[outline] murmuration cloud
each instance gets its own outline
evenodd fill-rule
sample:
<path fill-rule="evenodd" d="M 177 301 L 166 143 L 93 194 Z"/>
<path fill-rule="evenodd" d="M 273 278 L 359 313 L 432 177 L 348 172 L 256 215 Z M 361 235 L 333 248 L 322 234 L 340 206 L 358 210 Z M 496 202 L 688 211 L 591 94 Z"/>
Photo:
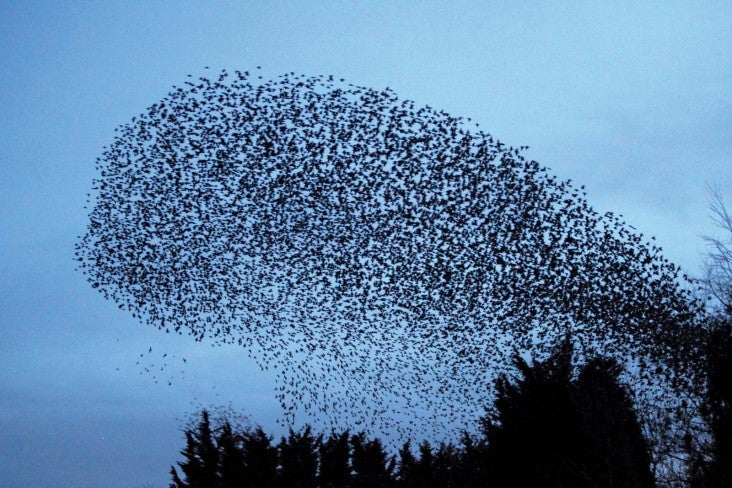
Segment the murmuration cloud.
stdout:
<path fill-rule="evenodd" d="M 633 381 L 640 385 L 679 384 L 679 367 L 691 354 L 690 338 L 699 307 L 677 267 L 663 258 L 661 251 L 611 213 L 600 215 L 591 208 L 582 187 L 555 178 L 546 168 L 521 156 L 524 148 L 508 147 L 460 117 L 398 98 L 393 91 L 359 87 L 331 77 L 288 74 L 270 80 L 239 71 L 190 80 L 123 126 L 99 158 L 88 230 L 76 245 L 77 260 L 92 286 L 141 320 L 164 331 L 188 334 L 199 340 L 241 345 L 262 367 L 277 371 L 277 395 L 291 421 L 297 412 L 326 419 L 336 428 L 358 425 L 409 436 L 464 426 L 466 419 L 476 419 L 491 402 L 491 385 L 497 374 L 510 370 L 513 350 L 542 353 L 571 331 L 581 354 L 605 354 L 634 362 Z"/>

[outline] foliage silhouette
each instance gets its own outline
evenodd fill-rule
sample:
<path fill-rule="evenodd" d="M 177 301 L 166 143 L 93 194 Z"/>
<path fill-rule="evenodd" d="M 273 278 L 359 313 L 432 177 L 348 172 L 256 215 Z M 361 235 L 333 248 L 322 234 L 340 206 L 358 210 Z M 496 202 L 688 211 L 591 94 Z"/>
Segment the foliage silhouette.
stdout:
<path fill-rule="evenodd" d="M 272 438 L 265 434 L 261 427 L 257 427 L 254 431 L 244 433 L 242 446 L 243 452 L 243 459 L 245 479 L 251 488 L 271 488 L 273 485 L 273 481 L 278 479 L 278 449 L 272 445 Z"/>
<path fill-rule="evenodd" d="M 362 432 L 351 436 L 351 445 L 352 455 L 351 459 L 352 475 L 351 486 L 354 488 L 387 488 L 393 485 L 394 481 L 395 460 L 387 455 L 379 439 L 367 439 L 366 435 Z"/>
<path fill-rule="evenodd" d="M 320 444 L 319 449 L 320 463 L 318 479 L 319 479 L 319 486 L 323 488 L 332 488 L 348 486 L 350 482 L 351 475 L 350 460 L 351 456 L 350 447 L 350 433 L 346 431 L 340 434 L 333 432 L 323 441 Z"/>
<path fill-rule="evenodd" d="M 309 425 L 298 432 L 291 430 L 274 448 L 262 429 L 236 434 L 226 422 L 213 436 L 205 410 L 197 428 L 186 431 L 186 447 L 182 452 L 185 461 L 178 463 L 187 479 L 181 480 L 172 468 L 173 488 L 202 488 L 210 486 L 341 488 L 495 488 L 521 486 L 596 488 L 645 488 L 654 486 L 650 454 L 629 393 L 620 381 L 622 369 L 614 360 L 594 356 L 582 365 L 573 365 L 573 342 L 567 336 L 547 359 L 530 364 L 517 354 L 514 358 L 519 375 L 514 381 L 505 376 L 498 378 L 496 402 L 482 420 L 482 439 L 464 433 L 459 446 L 443 442 L 436 449 L 424 440 L 413 454 L 410 442 L 404 443 L 397 456 L 391 456 L 378 438 L 369 438 L 366 433 L 332 432 L 327 437 L 314 435 Z M 700 487 L 725 485 L 701 483 L 724 476 L 725 462 L 729 455 L 729 441 L 720 436 L 712 461 L 697 468 Z M 714 418 L 722 419 L 719 432 L 729 434 L 729 397 L 710 396 L 710 409 L 714 409 Z M 720 395 L 729 395 L 727 383 L 715 384 Z M 729 355 L 723 362 L 720 368 L 729 368 Z M 728 371 L 719 369 L 720 378 Z"/>
<path fill-rule="evenodd" d="M 704 391 L 702 395 L 700 411 L 706 430 L 689 433 L 689 466 L 691 486 L 704 488 L 732 486 L 732 220 L 721 193 L 710 187 L 709 207 L 713 221 L 722 232 L 722 236 L 704 236 L 709 248 L 706 257 L 701 282 L 710 298 L 716 299 L 714 312 L 706 319 L 702 333 L 704 337 L 704 358 L 703 367 Z"/>
<path fill-rule="evenodd" d="M 185 431 L 186 439 L 186 446 L 182 453 L 184 461 L 178 463 L 186 481 L 181 480 L 175 468 L 171 466 L 171 473 L 173 480 L 171 488 L 217 488 L 218 474 L 219 450 L 213 438 L 208 411 L 204 410 L 201 413 L 201 420 L 196 430 L 189 430 Z"/>
<path fill-rule="evenodd" d="M 725 314 L 710 319 L 709 332 L 706 350 L 706 393 L 703 399 L 701 410 L 709 428 L 711 442 L 704 446 L 703 452 L 696 453 L 691 459 L 692 487 L 705 488 L 719 488 L 732 486 L 732 315 Z"/>
<path fill-rule="evenodd" d="M 628 391 L 618 383 L 620 368 L 613 360 L 593 359 L 582 367 L 577 378 L 573 378 L 572 354 L 573 350 L 571 339 L 567 337 L 545 361 L 530 365 L 516 353 L 515 360 L 520 376 L 514 383 L 504 376 L 499 379 L 494 412 L 482 419 L 487 443 L 487 468 L 491 486 L 596 487 L 653 487 L 654 483 L 647 446 L 635 413 Z"/>
<path fill-rule="evenodd" d="M 312 435 L 311 429 L 308 425 L 302 432 L 294 432 L 291 428 L 287 437 L 282 437 L 278 446 L 280 465 L 279 471 L 280 485 L 284 488 L 288 487 L 297 488 L 313 488 L 317 486 L 318 454 L 318 447 L 321 439 Z"/>
<path fill-rule="evenodd" d="M 487 441 L 483 438 L 476 438 L 464 431 L 458 448 L 459 464 L 459 468 L 457 471 L 457 487 L 469 487 L 482 488 L 486 486 L 486 480 L 489 478 L 487 458 Z"/>
<path fill-rule="evenodd" d="M 415 488 L 419 487 L 416 477 L 417 460 L 411 450 L 411 441 L 406 441 L 398 452 L 399 460 L 397 468 L 397 477 L 399 481 L 398 487 L 402 488 Z"/>
<path fill-rule="evenodd" d="M 615 361 L 602 358 L 593 358 L 581 367 L 578 377 L 573 383 L 573 406 L 579 413 L 581 424 L 581 432 L 584 443 L 579 446 L 584 452 L 584 476 L 591 481 L 591 486 L 617 487 L 642 487 L 653 486 L 653 477 L 649 468 L 651 464 L 648 444 L 644 438 L 627 388 L 620 384 L 619 379 L 622 369 Z"/>
<path fill-rule="evenodd" d="M 239 488 L 246 477 L 242 445 L 240 437 L 232 432 L 232 426 L 227 422 L 221 427 L 221 431 L 216 439 L 219 452 L 219 459 L 217 488 Z"/>

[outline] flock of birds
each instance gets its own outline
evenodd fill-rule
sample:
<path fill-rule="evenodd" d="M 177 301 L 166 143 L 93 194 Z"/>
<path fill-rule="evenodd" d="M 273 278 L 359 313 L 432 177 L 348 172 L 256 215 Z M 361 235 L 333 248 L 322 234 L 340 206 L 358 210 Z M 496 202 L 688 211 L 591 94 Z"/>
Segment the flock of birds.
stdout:
<path fill-rule="evenodd" d="M 363 88 L 324 76 L 310 77 L 288 74 L 268 81 L 255 73 L 238 72 L 191 79 L 124 126 L 99 158 L 88 231 L 77 243 L 76 256 L 91 285 L 136 317 L 164 331 L 189 334 L 199 340 L 239 344 L 265 369 L 276 370 L 277 394 L 290 422 L 300 415 L 325 419 L 334 427 L 367 427 L 408 437 L 440 436 L 480 416 L 492 402 L 492 383 L 498 374 L 511 371 L 514 350 L 541 356 L 571 331 L 580 357 L 598 353 L 616 357 L 629 365 L 633 382 L 659 402 L 653 385 L 678 385 L 685 377 L 678 368 L 690 355 L 697 306 L 685 276 L 653 246 L 612 213 L 600 215 L 589 206 L 582 188 L 556 179 L 544 167 L 458 117 L 399 98 L 392 91 Z"/>

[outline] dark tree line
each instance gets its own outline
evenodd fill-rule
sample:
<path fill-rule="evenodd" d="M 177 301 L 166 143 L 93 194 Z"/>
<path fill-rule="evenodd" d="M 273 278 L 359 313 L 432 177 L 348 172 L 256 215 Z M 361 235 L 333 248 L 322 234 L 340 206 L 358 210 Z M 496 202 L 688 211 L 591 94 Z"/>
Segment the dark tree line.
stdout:
<path fill-rule="evenodd" d="M 277 443 L 259 428 L 241 433 L 234 433 L 228 421 L 213 429 L 207 411 L 202 411 L 198 428 L 186 430 L 186 445 L 177 469 L 171 468 L 172 488 L 275 487 L 336 488 L 418 487 L 423 488 L 531 486 L 556 487 L 654 487 L 648 449 L 627 388 L 618 381 L 622 369 L 614 361 L 602 358 L 591 358 L 573 374 L 571 341 L 567 339 L 544 361 L 530 364 L 517 354 L 514 359 L 519 373 L 516 378 L 500 377 L 497 383 L 497 401 L 481 421 L 482 428 L 479 436 L 464 434 L 459 444 L 443 443 L 434 447 L 424 441 L 415 449 L 409 441 L 394 455 L 390 455 L 378 438 L 370 438 L 364 433 L 334 432 L 327 436 L 314 434 L 308 426 L 299 432 L 291 431 Z"/>

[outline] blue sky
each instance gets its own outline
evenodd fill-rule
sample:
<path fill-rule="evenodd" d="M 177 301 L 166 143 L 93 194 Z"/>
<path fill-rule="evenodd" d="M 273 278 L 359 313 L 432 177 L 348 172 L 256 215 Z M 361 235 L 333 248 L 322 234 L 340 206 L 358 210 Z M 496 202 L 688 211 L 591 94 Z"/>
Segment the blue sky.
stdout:
<path fill-rule="evenodd" d="M 147 2 L 4 2 L 0 2 L 0 204 L 0 427 L 0 487 L 122 487 L 167 486 L 169 468 L 183 444 L 179 420 L 198 405 L 231 404 L 274 433 L 281 413 L 272 393 L 273 378 L 258 370 L 243 350 L 193 342 L 190 338 L 167 336 L 137 322 L 96 293 L 74 269 L 73 246 L 87 222 L 86 197 L 95 174 L 95 159 L 113 138 L 113 130 L 167 94 L 172 85 L 210 69 L 246 70 L 261 65 L 266 77 L 288 72 L 335 75 L 362 86 L 393 89 L 399 96 L 470 118 L 507 144 L 531 146 L 526 155 L 549 166 L 559 176 L 587 186 L 589 200 L 598 211 L 615 210 L 646 235 L 655 235 L 669 258 L 696 275 L 704 246 L 700 235 L 714 232 L 707 213 L 705 184 L 716 184 L 729 201 L 732 190 L 732 8 L 728 2 Z M 175 357 L 155 379 L 144 368 L 161 368 L 164 352 Z"/>

